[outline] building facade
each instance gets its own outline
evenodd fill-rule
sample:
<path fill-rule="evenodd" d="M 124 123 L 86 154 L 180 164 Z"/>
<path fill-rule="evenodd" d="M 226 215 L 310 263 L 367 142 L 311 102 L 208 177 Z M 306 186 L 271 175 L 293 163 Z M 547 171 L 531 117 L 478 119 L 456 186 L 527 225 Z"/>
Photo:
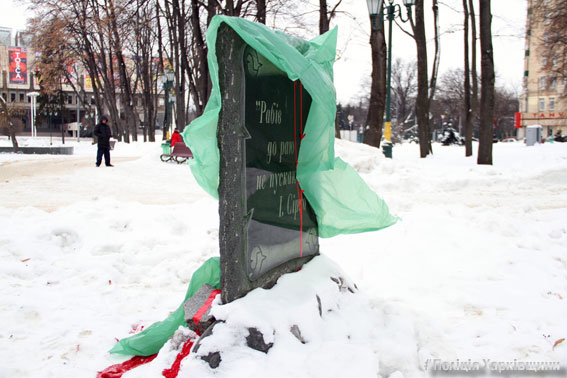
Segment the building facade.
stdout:
<path fill-rule="evenodd" d="M 553 68 L 557 65 L 557 55 L 550 52 L 546 45 L 548 38 L 544 29 L 549 20 L 545 17 L 540 17 L 537 13 L 535 7 L 541 6 L 542 0 L 527 0 L 528 4 L 528 12 L 526 24 L 526 43 L 525 48 L 523 92 L 520 98 L 520 107 L 521 117 L 517 117 L 516 124 L 518 128 L 518 137 L 523 138 L 527 126 L 541 125 L 544 138 L 558 134 L 567 134 L 567 99 L 565 95 L 567 91 L 567 77 L 562 77 L 554 72 Z M 553 0 L 543 0 L 544 3 Z"/>
<path fill-rule="evenodd" d="M 12 121 L 16 120 L 24 127 L 17 132 L 31 132 L 32 102 L 32 96 L 40 91 L 40 86 L 38 82 L 35 63 L 36 55 L 30 44 L 29 36 L 24 33 L 16 32 L 13 44 L 11 29 L 0 28 L 0 94 L 9 107 Z M 75 92 L 72 84 L 62 78 L 59 97 L 42 110 L 37 102 L 34 122 L 37 132 L 42 133 L 50 131 L 76 131 L 78 125 L 93 127 L 95 122 L 104 110 L 96 109 L 91 80 L 87 72 L 81 72 L 80 66 L 74 84 L 81 81 L 84 92 L 79 92 L 81 97 Z M 159 95 L 158 100 L 157 128 L 162 126 L 165 110 L 163 95 Z M 135 99 L 135 109 L 142 126 L 144 123 L 144 115 L 140 93 Z M 117 105 L 120 112 L 120 101 L 117 97 Z"/>

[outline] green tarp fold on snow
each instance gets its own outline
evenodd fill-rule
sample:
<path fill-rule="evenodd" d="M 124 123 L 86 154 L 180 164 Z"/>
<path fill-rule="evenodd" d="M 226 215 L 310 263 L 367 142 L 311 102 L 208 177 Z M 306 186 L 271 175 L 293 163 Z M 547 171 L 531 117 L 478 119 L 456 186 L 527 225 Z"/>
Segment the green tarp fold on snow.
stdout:
<path fill-rule="evenodd" d="M 215 15 L 207 31 L 208 61 L 212 85 L 212 91 L 203 114 L 184 129 L 184 138 L 195 156 L 190 165 L 197 182 L 210 194 L 218 199 L 219 171 L 219 152 L 216 133 L 221 103 L 216 50 L 216 41 L 218 29 L 222 22 L 227 24 L 249 45 L 287 74 L 290 81 L 300 80 L 311 96 L 312 102 L 305 128 L 305 134 L 298 156 L 297 179 L 307 198 L 316 213 L 320 236 L 324 237 L 377 230 L 394 224 L 398 219 L 391 215 L 385 202 L 374 193 L 351 166 L 334 156 L 334 123 L 336 111 L 336 96 L 333 81 L 333 67 L 337 37 L 337 28 L 308 41 L 297 38 L 269 29 L 264 25 L 239 18 Z"/>
<path fill-rule="evenodd" d="M 153 324 L 140 333 L 134 335 L 120 340 L 109 352 L 118 354 L 144 356 L 149 356 L 158 353 L 161 348 L 181 325 L 187 326 L 184 319 L 184 304 L 188 298 L 192 297 L 204 284 L 208 284 L 220 290 L 220 272 L 219 257 L 209 259 L 198 269 L 193 274 L 184 299 L 178 308 L 164 320 Z"/>

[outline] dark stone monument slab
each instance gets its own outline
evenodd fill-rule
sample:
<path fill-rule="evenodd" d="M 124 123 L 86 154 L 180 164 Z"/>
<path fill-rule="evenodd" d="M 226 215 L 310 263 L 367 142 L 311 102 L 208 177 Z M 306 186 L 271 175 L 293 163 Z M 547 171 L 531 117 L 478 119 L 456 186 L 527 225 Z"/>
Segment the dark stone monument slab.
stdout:
<path fill-rule="evenodd" d="M 280 70 L 245 42 L 227 24 L 219 26 L 216 49 L 219 67 L 219 78 L 222 100 L 217 135 L 220 154 L 219 190 L 221 288 L 223 302 L 229 302 L 258 287 L 271 287 L 282 274 L 297 270 L 319 252 L 317 223 L 315 214 L 302 192 L 296 177 L 297 158 L 312 99 L 299 81 L 293 82 Z"/>

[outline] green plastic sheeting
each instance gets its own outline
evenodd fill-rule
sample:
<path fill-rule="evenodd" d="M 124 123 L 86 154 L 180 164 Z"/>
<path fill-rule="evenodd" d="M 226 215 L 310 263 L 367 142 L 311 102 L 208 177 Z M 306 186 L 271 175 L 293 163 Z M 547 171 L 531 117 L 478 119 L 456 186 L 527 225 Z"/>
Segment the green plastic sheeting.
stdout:
<path fill-rule="evenodd" d="M 193 275 L 188 288 L 184 300 L 176 310 L 164 320 L 153 324 L 140 333 L 120 340 L 109 352 L 118 354 L 144 356 L 149 356 L 159 352 L 160 349 L 181 325 L 186 325 L 184 318 L 184 303 L 198 291 L 203 284 L 208 284 L 218 289 L 220 288 L 220 272 L 219 257 L 208 259 Z"/>
<path fill-rule="evenodd" d="M 191 169 L 198 183 L 210 194 L 218 199 L 219 171 L 219 152 L 216 134 L 221 102 L 216 51 L 216 41 L 218 29 L 221 23 L 226 23 L 249 45 L 287 74 L 292 82 L 299 79 L 313 99 L 305 128 L 305 136 L 301 143 L 298 159 L 297 176 L 299 183 L 316 214 L 321 237 L 330 237 L 340 234 L 346 234 L 377 230 L 394 224 L 398 219 L 390 214 L 387 205 L 367 185 L 352 167 L 334 156 L 334 142 L 336 106 L 336 96 L 333 81 L 333 72 L 337 35 L 337 28 L 308 41 L 297 38 L 269 29 L 265 25 L 248 21 L 244 19 L 225 16 L 215 16 L 207 30 L 208 59 L 210 74 L 213 87 L 208 103 L 202 116 L 194 120 L 184 131 L 184 139 L 189 145 L 194 155 L 191 165 Z"/>

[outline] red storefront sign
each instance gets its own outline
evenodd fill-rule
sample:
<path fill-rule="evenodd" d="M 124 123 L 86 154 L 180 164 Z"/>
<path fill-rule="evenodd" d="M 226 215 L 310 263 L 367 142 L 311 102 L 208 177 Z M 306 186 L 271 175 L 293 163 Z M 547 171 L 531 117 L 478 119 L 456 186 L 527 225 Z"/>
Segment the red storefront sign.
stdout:
<path fill-rule="evenodd" d="M 522 113 L 518 112 L 516 112 L 515 115 L 515 122 L 514 124 L 515 128 L 520 128 L 522 127 L 521 123 L 522 117 Z"/>
<path fill-rule="evenodd" d="M 558 119 L 567 118 L 567 112 L 541 112 L 537 113 L 523 113 L 521 117 L 525 120 L 549 119 Z"/>

